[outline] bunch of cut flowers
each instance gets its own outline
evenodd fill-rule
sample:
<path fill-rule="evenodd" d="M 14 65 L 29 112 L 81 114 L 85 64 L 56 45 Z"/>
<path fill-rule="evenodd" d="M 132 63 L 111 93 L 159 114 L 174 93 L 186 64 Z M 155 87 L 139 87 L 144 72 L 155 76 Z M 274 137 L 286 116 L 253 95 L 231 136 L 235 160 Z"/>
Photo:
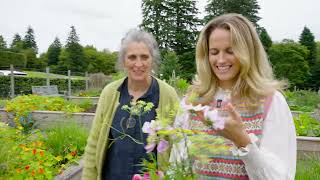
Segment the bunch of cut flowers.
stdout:
<path fill-rule="evenodd" d="M 143 172 L 140 174 L 135 174 L 132 179 L 135 180 L 156 180 L 181 179 L 192 180 L 197 178 L 193 171 L 192 164 L 193 160 L 191 159 L 196 155 L 204 161 L 207 159 L 206 153 L 222 153 L 227 151 L 230 149 L 224 143 L 224 139 L 218 136 L 213 136 L 202 131 L 198 131 L 190 127 L 190 120 L 193 115 L 200 114 L 202 118 L 202 122 L 209 128 L 215 130 L 220 130 L 224 129 L 224 125 L 226 118 L 220 115 L 219 110 L 212 108 L 209 106 L 202 106 L 201 104 L 195 105 L 192 104 L 197 97 L 196 95 L 192 95 L 187 98 L 185 98 L 173 108 L 166 108 L 168 116 L 164 117 L 157 116 L 155 120 L 143 123 L 142 132 L 148 134 L 147 143 L 145 148 L 150 157 L 149 160 L 142 160 L 142 167 Z M 164 153 L 168 150 L 170 150 L 170 160 L 166 163 L 164 168 L 162 167 L 166 171 L 160 171 L 158 165 L 156 155 L 152 154 L 154 148 L 157 148 L 157 153 Z"/>

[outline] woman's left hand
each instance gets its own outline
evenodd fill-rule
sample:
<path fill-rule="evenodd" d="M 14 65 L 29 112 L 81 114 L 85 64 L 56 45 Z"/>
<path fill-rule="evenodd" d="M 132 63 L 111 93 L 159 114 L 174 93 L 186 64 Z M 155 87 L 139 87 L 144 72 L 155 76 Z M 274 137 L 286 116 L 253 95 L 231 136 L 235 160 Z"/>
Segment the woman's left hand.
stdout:
<path fill-rule="evenodd" d="M 226 120 L 225 124 L 224 129 L 218 131 L 224 137 L 230 140 L 238 147 L 244 147 L 248 145 L 251 141 L 245 129 L 244 125 L 238 112 L 236 112 L 234 107 L 229 103 L 226 108 L 229 114 L 229 118 Z"/>

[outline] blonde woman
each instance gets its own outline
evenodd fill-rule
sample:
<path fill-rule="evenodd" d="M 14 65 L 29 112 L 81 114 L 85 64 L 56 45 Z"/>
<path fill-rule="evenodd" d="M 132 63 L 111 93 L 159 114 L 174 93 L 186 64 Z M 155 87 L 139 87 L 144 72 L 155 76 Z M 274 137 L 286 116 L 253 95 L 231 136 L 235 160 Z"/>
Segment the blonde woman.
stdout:
<path fill-rule="evenodd" d="M 224 129 L 215 130 L 204 123 L 197 115 L 181 116 L 176 119 L 182 121 L 188 121 L 191 129 L 199 130 L 217 136 L 222 136 L 225 140 L 226 145 L 231 146 L 232 151 L 221 154 L 208 154 L 209 161 L 202 161 L 201 158 L 193 157 L 193 167 L 198 179 L 239 179 L 262 180 L 293 180 L 295 176 L 296 156 L 296 135 L 292 115 L 284 97 L 280 92 L 284 83 L 274 79 L 272 69 L 257 33 L 251 22 L 240 14 L 228 14 L 217 17 L 209 22 L 201 31 L 196 49 L 197 77 L 191 89 L 200 96 L 194 104 L 209 105 L 211 109 L 219 109 L 226 118 Z"/>

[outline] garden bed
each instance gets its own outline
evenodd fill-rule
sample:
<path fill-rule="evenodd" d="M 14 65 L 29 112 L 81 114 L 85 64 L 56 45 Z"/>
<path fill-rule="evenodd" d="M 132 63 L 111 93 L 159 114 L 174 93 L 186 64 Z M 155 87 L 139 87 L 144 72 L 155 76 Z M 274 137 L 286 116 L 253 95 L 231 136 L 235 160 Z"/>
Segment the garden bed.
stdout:
<path fill-rule="evenodd" d="M 78 103 L 84 100 L 89 100 L 93 103 L 91 104 L 97 104 L 99 99 L 99 97 L 83 97 L 73 96 L 69 96 L 68 99 L 73 102 Z"/>
<path fill-rule="evenodd" d="M 67 169 L 61 174 L 55 177 L 55 180 L 80 180 L 82 175 L 83 161 L 84 160 L 80 160 L 78 165 L 73 165 L 71 166 Z"/>
<path fill-rule="evenodd" d="M 308 159 L 306 158 L 311 157 L 315 156 L 319 158 L 320 158 L 320 138 L 318 137 L 314 137 L 298 136 L 297 139 L 297 158 L 300 159 Z"/>
<path fill-rule="evenodd" d="M 41 129 L 48 128 L 46 127 L 51 127 L 57 123 L 64 122 L 66 118 L 75 120 L 78 124 L 90 130 L 93 119 L 95 114 L 93 113 L 76 113 L 66 114 L 65 112 L 57 111 L 33 111 L 32 113 L 31 111 L 32 117 L 32 119 L 36 122 L 38 127 Z M 13 122 L 13 113 L 7 113 L 4 109 L 0 109 L 0 113 L 1 121 L 7 123 Z"/>

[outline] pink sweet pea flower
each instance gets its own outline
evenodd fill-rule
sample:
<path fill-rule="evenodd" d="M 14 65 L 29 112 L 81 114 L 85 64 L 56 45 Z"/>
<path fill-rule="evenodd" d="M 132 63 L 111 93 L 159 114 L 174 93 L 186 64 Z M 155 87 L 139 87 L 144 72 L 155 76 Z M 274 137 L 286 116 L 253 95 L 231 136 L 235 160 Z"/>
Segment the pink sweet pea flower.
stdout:
<path fill-rule="evenodd" d="M 149 172 L 148 172 L 144 173 L 144 174 L 142 178 L 142 180 L 150 180 L 150 176 Z"/>
<path fill-rule="evenodd" d="M 143 180 L 140 174 L 135 174 L 132 179 L 133 180 Z"/>
<path fill-rule="evenodd" d="M 217 110 L 216 109 L 212 110 L 209 110 L 209 108 L 206 108 L 204 111 L 204 117 L 211 121 L 213 124 L 213 128 L 216 129 L 220 130 L 224 129 L 224 126 L 225 122 L 224 118 L 220 117 Z"/>
<path fill-rule="evenodd" d="M 169 145 L 168 141 L 162 139 L 162 141 L 161 139 L 157 147 L 157 151 L 160 153 L 164 152 L 169 146 Z"/>
<path fill-rule="evenodd" d="M 150 143 L 152 144 L 149 144 L 144 147 L 146 151 L 146 153 L 148 153 L 152 152 L 156 145 L 155 143 Z"/>

